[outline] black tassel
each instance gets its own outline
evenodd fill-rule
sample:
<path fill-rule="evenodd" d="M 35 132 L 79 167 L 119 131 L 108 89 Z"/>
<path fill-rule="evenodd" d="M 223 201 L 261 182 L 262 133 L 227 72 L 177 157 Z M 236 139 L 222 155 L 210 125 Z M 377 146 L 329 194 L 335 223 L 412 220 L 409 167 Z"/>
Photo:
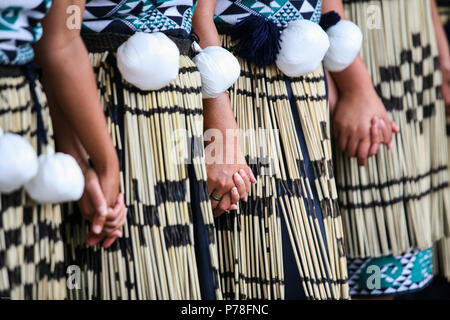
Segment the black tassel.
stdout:
<path fill-rule="evenodd" d="M 336 12 L 334 11 L 330 11 L 329 13 L 323 14 L 320 20 L 319 24 L 322 28 L 323 30 L 327 31 L 328 29 L 329 28 L 337 24 L 341 19 L 340 15 Z"/>
<path fill-rule="evenodd" d="M 261 67 L 273 64 L 280 49 L 280 28 L 273 22 L 261 16 L 251 15 L 238 23 L 232 28 L 231 35 L 233 41 L 236 41 L 234 48 L 235 53 L 240 57 Z"/>

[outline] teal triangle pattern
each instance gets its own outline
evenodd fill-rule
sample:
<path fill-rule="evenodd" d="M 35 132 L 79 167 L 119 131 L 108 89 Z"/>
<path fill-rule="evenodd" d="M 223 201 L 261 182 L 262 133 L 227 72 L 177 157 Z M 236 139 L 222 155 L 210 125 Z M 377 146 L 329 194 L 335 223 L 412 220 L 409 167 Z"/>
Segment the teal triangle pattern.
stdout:
<path fill-rule="evenodd" d="M 274 22 L 280 27 L 284 27 L 291 21 L 302 19 L 306 19 L 318 23 L 320 19 L 322 0 L 217 0 L 215 19 L 216 23 L 236 24 L 236 23 L 250 15 L 258 15 Z"/>

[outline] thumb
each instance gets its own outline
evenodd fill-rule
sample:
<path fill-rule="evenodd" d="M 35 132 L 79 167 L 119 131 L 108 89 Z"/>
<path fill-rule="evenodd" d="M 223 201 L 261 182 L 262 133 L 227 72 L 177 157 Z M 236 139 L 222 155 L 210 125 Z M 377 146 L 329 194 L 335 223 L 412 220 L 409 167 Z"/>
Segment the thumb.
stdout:
<path fill-rule="evenodd" d="M 100 183 L 98 179 L 94 179 L 90 181 L 88 187 L 87 185 L 87 190 L 88 194 L 93 206 L 98 214 L 102 216 L 106 216 L 108 213 L 108 206 L 102 189 Z"/>
<path fill-rule="evenodd" d="M 99 181 L 95 179 L 91 181 L 87 187 L 87 191 L 89 195 L 90 199 L 95 210 L 92 223 L 92 232 L 95 234 L 100 234 L 103 228 L 104 223 L 105 223 L 108 212 L 108 208 L 105 197 L 101 188 Z"/>

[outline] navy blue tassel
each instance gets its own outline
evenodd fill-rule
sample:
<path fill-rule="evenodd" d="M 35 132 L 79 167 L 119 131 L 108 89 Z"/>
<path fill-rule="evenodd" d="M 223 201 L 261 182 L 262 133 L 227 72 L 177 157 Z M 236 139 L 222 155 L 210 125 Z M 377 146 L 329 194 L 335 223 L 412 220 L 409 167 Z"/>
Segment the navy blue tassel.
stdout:
<path fill-rule="evenodd" d="M 242 58 L 261 67 L 273 64 L 280 49 L 280 28 L 273 22 L 261 16 L 251 15 L 233 26 L 231 33 L 232 41 L 236 41 L 234 48 L 235 53 Z"/>
<path fill-rule="evenodd" d="M 336 12 L 334 11 L 330 11 L 329 13 L 323 14 L 319 23 L 323 30 L 327 31 L 327 29 L 337 24 L 341 19 L 340 15 Z"/>

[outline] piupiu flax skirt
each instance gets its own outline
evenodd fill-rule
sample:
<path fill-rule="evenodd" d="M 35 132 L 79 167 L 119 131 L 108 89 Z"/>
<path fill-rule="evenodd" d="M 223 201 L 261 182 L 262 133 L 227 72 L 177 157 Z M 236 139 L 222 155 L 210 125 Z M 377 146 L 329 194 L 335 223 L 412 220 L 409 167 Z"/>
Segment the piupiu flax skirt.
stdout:
<path fill-rule="evenodd" d="M 121 178 L 120 188 L 125 195 L 125 202 L 128 209 L 127 221 L 123 229 L 123 238 L 118 239 L 109 250 L 99 246 L 89 247 L 84 243 L 88 228 L 77 211 L 69 212 L 65 227 L 68 263 L 80 266 L 82 274 L 81 290 L 69 290 L 71 299 L 210 299 L 221 298 L 217 269 L 217 253 L 215 247 L 215 235 L 212 212 L 210 207 L 202 140 L 203 124 L 200 74 L 188 56 L 191 41 L 174 39 L 181 50 L 179 77 L 159 91 L 142 91 L 123 80 L 117 68 L 115 54 L 117 47 L 126 40 L 127 36 L 116 34 L 85 34 L 84 39 L 90 54 L 110 132 L 120 160 Z"/>
<path fill-rule="evenodd" d="M 343 247 L 341 220 L 337 203 L 337 196 L 333 174 L 329 128 L 329 114 L 327 106 L 325 82 L 322 68 L 304 77 L 290 79 L 284 75 L 273 65 L 261 69 L 240 59 L 241 75 L 229 92 L 237 123 L 242 132 L 241 143 L 248 162 L 258 180 L 252 187 L 247 204 L 241 201 L 239 210 L 216 219 L 221 281 L 224 297 L 228 299 L 297 299 L 303 297 L 310 299 L 347 299 L 348 295 L 346 262 Z M 232 50 L 232 44 L 228 35 L 222 35 L 222 42 L 225 48 Z"/>
<path fill-rule="evenodd" d="M 416 248 L 423 250 L 430 248 L 435 241 L 443 237 L 444 231 L 448 226 L 450 211 L 450 198 L 444 107 L 440 92 L 442 79 L 438 66 L 437 48 L 431 14 L 430 2 L 425 0 L 380 0 L 374 1 L 345 1 L 346 16 L 361 27 L 364 37 L 361 54 L 369 70 L 376 89 L 391 117 L 400 128 L 400 134 L 393 136 L 393 150 L 382 147 L 375 157 L 370 158 L 366 167 L 358 167 L 356 159 L 350 159 L 336 149 L 336 176 L 341 207 L 343 212 L 346 247 L 350 258 L 380 257 L 392 254 L 396 256 Z"/>
<path fill-rule="evenodd" d="M 350 159 L 336 149 L 336 176 L 341 207 L 343 212 L 346 248 L 349 256 L 349 266 L 351 292 L 364 295 L 405 293 L 425 286 L 430 280 L 431 248 L 433 242 L 442 238 L 449 226 L 450 204 L 450 192 L 448 183 L 447 146 L 445 135 L 445 112 L 441 92 L 442 79 L 438 64 L 438 56 L 429 0 L 400 0 L 356 1 L 345 1 L 346 16 L 361 27 L 364 37 L 361 53 L 371 75 L 376 89 L 391 117 L 400 128 L 400 134 L 394 136 L 392 151 L 382 146 L 377 155 L 369 159 L 367 167 L 358 167 L 356 159 Z M 363 293 L 356 284 L 361 282 L 353 277 L 355 273 L 364 279 L 361 268 L 353 267 L 363 258 L 406 261 L 408 256 L 413 258 L 415 268 L 422 268 L 420 272 L 425 277 L 411 277 L 389 271 L 396 265 L 389 262 L 380 269 L 382 278 L 390 279 L 384 288 L 365 288 Z"/>
<path fill-rule="evenodd" d="M 30 200 L 23 188 L 10 194 L 0 194 L 0 299 L 64 299 L 66 295 L 66 288 L 63 246 L 61 232 L 62 224 L 60 205 L 39 205 Z M 16 67 L 0 66 L 0 127 L 3 131 L 18 134 L 30 142 L 33 147 L 38 151 L 37 124 L 37 117 L 35 105 L 32 96 L 32 89 L 36 94 L 37 98 L 42 107 L 42 115 L 50 143 L 51 143 L 52 129 L 48 106 L 40 83 L 33 79 L 36 86 L 34 90 L 26 76 L 26 67 Z M 42 150 L 45 153 L 45 146 Z"/>

